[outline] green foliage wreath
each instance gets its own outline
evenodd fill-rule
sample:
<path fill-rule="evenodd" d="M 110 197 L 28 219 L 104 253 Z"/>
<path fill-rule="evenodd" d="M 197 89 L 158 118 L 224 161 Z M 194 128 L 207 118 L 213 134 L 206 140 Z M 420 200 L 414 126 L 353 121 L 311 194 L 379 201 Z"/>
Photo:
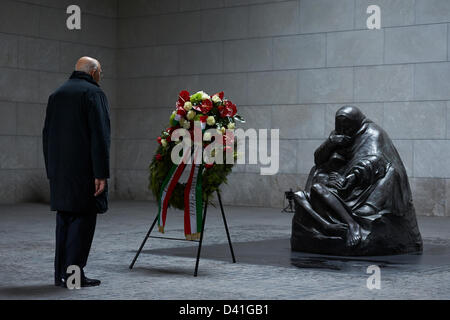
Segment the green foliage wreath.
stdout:
<path fill-rule="evenodd" d="M 161 134 L 157 139 L 159 145 L 149 167 L 150 173 L 150 181 L 149 188 L 157 199 L 159 199 L 162 186 L 164 181 L 173 165 L 171 158 L 171 152 L 176 143 L 171 140 L 171 135 L 174 130 L 181 128 L 192 131 L 194 127 L 194 121 L 200 121 L 205 130 L 214 128 L 224 134 L 226 129 L 231 130 L 235 128 L 235 121 L 244 122 L 243 118 L 237 114 L 236 106 L 230 101 L 225 99 L 223 92 L 217 93 L 211 97 L 201 90 L 192 96 L 186 91 L 181 91 L 177 102 L 176 109 L 172 114 L 169 122 L 170 126 L 165 130 Z M 203 199 L 210 202 L 211 196 L 218 189 L 222 183 L 227 183 L 227 176 L 232 170 L 233 164 L 215 164 L 204 164 L 204 169 L 202 177 L 202 185 Z M 184 192 L 186 183 L 177 183 L 175 188 L 169 201 L 169 206 L 182 210 L 184 209 Z M 234 160 L 237 156 L 235 139 L 229 139 L 224 135 L 223 147 L 224 157 L 226 152 L 229 152 L 231 144 L 234 148 L 232 149 Z M 204 148 L 210 143 L 206 142 L 203 146 Z"/>

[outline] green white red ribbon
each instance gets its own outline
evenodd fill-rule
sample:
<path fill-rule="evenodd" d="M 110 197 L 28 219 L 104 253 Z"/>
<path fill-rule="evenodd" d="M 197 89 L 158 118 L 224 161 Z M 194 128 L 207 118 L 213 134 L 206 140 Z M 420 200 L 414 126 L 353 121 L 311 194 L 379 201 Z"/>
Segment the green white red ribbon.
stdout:
<path fill-rule="evenodd" d="M 203 166 L 198 164 L 194 164 L 194 160 L 190 172 L 188 180 L 184 191 L 184 226 L 186 239 L 191 240 L 195 240 L 200 238 L 201 231 L 202 225 L 202 210 L 203 206 L 202 193 L 202 174 Z"/>
<path fill-rule="evenodd" d="M 191 240 L 199 239 L 201 231 L 203 219 L 202 214 L 203 203 L 202 194 L 202 177 L 203 165 L 194 164 L 194 160 L 191 169 L 184 193 L 184 226 L 186 239 Z M 190 151 L 183 156 L 183 160 L 178 165 L 174 164 L 171 168 L 162 185 L 159 199 L 158 200 L 158 223 L 159 231 L 164 233 L 164 229 L 167 215 L 167 211 L 170 198 L 177 184 L 180 179 L 185 168 Z"/>
<path fill-rule="evenodd" d="M 187 159 L 190 153 L 186 152 L 183 156 L 183 158 L 178 165 L 173 164 L 161 187 L 160 195 L 158 203 L 158 226 L 160 232 L 164 233 L 164 229 L 167 215 L 167 211 L 169 203 L 170 198 L 184 170 L 186 166 Z"/>

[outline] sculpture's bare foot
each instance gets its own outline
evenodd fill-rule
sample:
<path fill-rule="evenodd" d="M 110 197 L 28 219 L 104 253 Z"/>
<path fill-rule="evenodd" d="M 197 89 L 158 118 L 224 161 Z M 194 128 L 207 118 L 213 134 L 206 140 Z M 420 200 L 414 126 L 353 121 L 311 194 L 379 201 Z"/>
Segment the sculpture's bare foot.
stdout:
<path fill-rule="evenodd" d="M 327 227 L 327 231 L 328 231 L 333 234 L 342 235 L 343 235 L 347 234 L 348 230 L 348 226 L 346 224 L 340 223 L 330 223 Z"/>
<path fill-rule="evenodd" d="M 356 223 L 351 223 L 353 224 L 349 224 L 347 232 L 347 238 L 346 242 L 347 246 L 352 247 L 356 246 L 361 240 L 361 230 L 360 226 Z"/>

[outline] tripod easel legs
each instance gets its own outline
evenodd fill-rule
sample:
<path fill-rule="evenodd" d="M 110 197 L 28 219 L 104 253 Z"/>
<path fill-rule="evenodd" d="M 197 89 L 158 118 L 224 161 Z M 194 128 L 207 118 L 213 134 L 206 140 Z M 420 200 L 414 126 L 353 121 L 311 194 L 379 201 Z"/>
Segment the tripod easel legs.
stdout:
<path fill-rule="evenodd" d="M 203 216 L 203 220 L 201 233 L 200 236 L 200 240 L 198 248 L 196 263 L 194 274 L 194 277 L 197 277 L 199 263 L 202 245 L 204 232 L 205 224 L 206 220 L 207 208 L 208 203 L 206 200 L 205 204 Z"/>
<path fill-rule="evenodd" d="M 134 258 L 132 262 L 129 267 L 129 269 L 131 269 L 133 268 L 135 263 L 143 248 L 151 233 L 158 219 L 158 215 L 157 215 L 146 235 Z"/>
<path fill-rule="evenodd" d="M 194 276 L 197 277 L 199 264 L 201 253 L 203 238 L 206 221 L 207 207 L 207 200 L 204 207 L 202 228 L 201 232 L 200 237 L 199 243 L 197 254 Z M 236 261 L 233 248 L 229 231 L 221 199 L 220 193 L 217 190 L 217 194 L 220 206 L 222 216 L 225 228 L 230 249 L 233 263 L 237 262 Z M 143 248 L 158 220 L 158 215 L 157 215 L 141 244 L 132 262 L 129 267 L 129 270 L 133 268 Z M 177 240 L 182 240 L 180 239 L 174 239 Z"/>
<path fill-rule="evenodd" d="M 220 206 L 223 219 L 226 232 L 229 245 L 232 257 L 233 264 L 234 263 L 236 263 L 236 261 L 230 235 L 226 219 L 222 203 L 220 194 L 218 191 L 217 194 Z"/>

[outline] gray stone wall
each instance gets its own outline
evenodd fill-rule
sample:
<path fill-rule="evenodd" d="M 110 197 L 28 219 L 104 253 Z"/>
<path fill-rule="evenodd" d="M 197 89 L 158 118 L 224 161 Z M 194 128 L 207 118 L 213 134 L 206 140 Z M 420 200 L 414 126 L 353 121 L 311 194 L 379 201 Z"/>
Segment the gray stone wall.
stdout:
<path fill-rule="evenodd" d="M 450 75 L 449 46 L 450 0 L 296 0 L 292 1 L 250 0 L 116 0 L 74 1 L 82 7 L 85 30 L 68 32 L 65 28 L 65 9 L 72 1 L 48 0 L 4 1 L 0 6 L 0 203 L 47 199 L 48 192 L 43 170 L 40 140 L 43 112 L 48 94 L 68 76 L 77 57 L 86 54 L 98 57 L 103 63 L 107 78 L 103 83 L 113 108 L 113 187 L 116 197 L 122 199 L 153 199 L 148 189 L 148 165 L 156 147 L 155 139 L 167 121 L 179 90 L 224 91 L 247 119 L 246 128 L 280 128 L 280 173 L 274 176 L 260 176 L 258 165 L 237 165 L 223 189 L 223 200 L 228 204 L 282 207 L 284 190 L 302 187 L 313 161 L 313 151 L 332 131 L 334 111 L 343 104 L 355 104 L 390 134 L 404 161 L 410 180 L 418 213 L 422 215 L 450 216 L 450 165 L 447 160 L 450 156 Z M 381 8 L 381 30 L 366 30 L 366 7 L 377 3 Z"/>
<path fill-rule="evenodd" d="M 273 176 L 260 176 L 256 165 L 237 166 L 223 190 L 223 199 L 230 204 L 282 207 L 282 191 L 303 186 L 313 162 L 313 152 L 333 128 L 334 112 L 340 106 L 348 103 L 357 105 L 372 119 L 387 130 L 399 151 L 409 174 L 417 210 L 420 215 L 450 216 L 450 179 L 450 124 L 448 115 L 450 95 L 450 63 L 448 59 L 450 8 L 449 0 L 310 0 L 288 1 L 253 0 L 221 0 L 215 1 L 182 0 L 178 1 L 119 1 L 118 46 L 119 93 L 117 115 L 118 140 L 117 151 L 117 193 L 123 199 L 150 199 L 151 195 L 146 190 L 148 164 L 156 146 L 154 139 L 166 122 L 180 89 L 214 91 L 223 89 L 247 119 L 246 127 L 263 128 L 280 128 L 280 174 Z M 368 30 L 366 9 L 371 3 L 381 6 L 381 30 Z"/>
<path fill-rule="evenodd" d="M 0 5 L 0 203 L 11 203 L 29 201 L 49 201 L 49 188 L 45 173 L 42 149 L 41 136 L 47 99 L 51 92 L 64 82 L 73 70 L 76 60 L 83 55 L 90 55 L 96 57 L 102 62 L 106 77 L 102 83 L 113 107 L 116 103 L 116 53 L 117 1 L 104 0 L 98 1 L 79 0 L 75 1 L 62 0 L 37 0 L 19 1 L 1 0 Z M 66 7 L 74 2 L 82 8 L 81 31 L 69 31 L 66 27 Z M 114 167 L 115 152 L 113 148 L 112 156 Z"/>

